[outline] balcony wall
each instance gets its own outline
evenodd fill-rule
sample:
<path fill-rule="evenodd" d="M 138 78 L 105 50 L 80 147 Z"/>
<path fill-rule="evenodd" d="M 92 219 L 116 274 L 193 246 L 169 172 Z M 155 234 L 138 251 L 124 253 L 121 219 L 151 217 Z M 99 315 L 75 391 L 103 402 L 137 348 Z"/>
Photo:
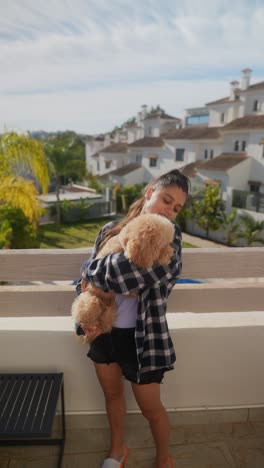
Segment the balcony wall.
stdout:
<path fill-rule="evenodd" d="M 163 400 L 168 410 L 184 410 L 263 407 L 264 402 L 263 346 L 264 340 L 264 248 L 217 249 L 186 249 L 183 253 L 184 268 L 182 276 L 186 278 L 198 278 L 207 282 L 199 284 L 179 284 L 174 287 L 168 303 L 168 321 L 177 354 L 176 370 L 168 373 L 162 386 Z M 70 306 L 75 294 L 73 285 L 68 282 L 79 277 L 80 264 L 88 257 L 89 249 L 73 250 L 26 250 L 0 252 L 0 281 L 8 281 L 7 285 L 0 286 L 0 341 L 1 371 L 63 371 L 65 375 L 66 409 L 67 415 L 104 413 L 104 405 L 92 364 L 86 356 L 88 345 L 80 345 L 73 331 L 73 324 L 70 314 Z M 126 388 L 128 411 L 138 411 L 128 384 Z"/>

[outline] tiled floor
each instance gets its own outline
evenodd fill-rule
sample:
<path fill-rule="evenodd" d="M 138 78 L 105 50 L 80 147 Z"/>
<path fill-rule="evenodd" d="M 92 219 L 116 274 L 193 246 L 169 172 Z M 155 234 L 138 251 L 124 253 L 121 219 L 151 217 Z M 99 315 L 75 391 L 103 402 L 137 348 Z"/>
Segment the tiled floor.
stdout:
<path fill-rule="evenodd" d="M 226 422 L 214 424 L 188 424 L 172 426 L 170 442 L 170 452 L 174 459 L 175 468 L 264 468 L 264 421 L 251 421 L 240 423 L 234 423 Z M 102 461 L 107 454 L 109 431 L 105 428 L 94 428 L 68 431 L 66 447 L 65 447 L 63 468 L 100 468 Z M 56 468 L 58 447 L 6 448 L 0 447 L 0 468 Z M 127 443 L 129 447 L 129 456 L 125 468 L 155 468 L 154 459 L 155 455 L 152 438 L 147 426 L 144 422 L 142 425 L 130 425 L 127 435 Z"/>

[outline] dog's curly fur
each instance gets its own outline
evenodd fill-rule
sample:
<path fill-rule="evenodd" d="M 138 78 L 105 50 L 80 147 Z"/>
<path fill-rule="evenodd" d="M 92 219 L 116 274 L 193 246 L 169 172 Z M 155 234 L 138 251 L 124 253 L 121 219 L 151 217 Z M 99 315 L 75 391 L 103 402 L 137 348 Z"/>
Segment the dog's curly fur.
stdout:
<path fill-rule="evenodd" d="M 110 238 L 100 251 L 96 258 L 100 258 L 109 254 L 124 251 L 125 256 L 139 268 L 150 268 L 155 264 L 168 264 L 173 254 L 173 250 L 170 244 L 172 243 L 174 235 L 174 226 L 170 221 L 161 215 L 153 214 L 142 214 L 132 220 L 123 228 L 119 234 Z M 111 331 L 116 315 L 115 293 L 102 291 L 89 283 L 85 291 L 76 298 L 73 303 L 71 312 L 74 320 L 88 327 L 94 326 L 98 328 L 101 333 L 106 333 Z M 92 341 L 91 336 L 88 340 L 87 336 L 84 341 Z"/>

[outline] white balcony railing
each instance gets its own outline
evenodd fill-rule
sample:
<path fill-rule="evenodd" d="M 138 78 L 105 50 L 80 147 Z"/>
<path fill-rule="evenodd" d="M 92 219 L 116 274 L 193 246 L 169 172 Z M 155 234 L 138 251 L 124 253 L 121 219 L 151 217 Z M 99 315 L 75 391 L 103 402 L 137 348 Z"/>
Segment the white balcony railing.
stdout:
<path fill-rule="evenodd" d="M 177 354 L 176 371 L 168 373 L 162 386 L 163 400 L 168 409 L 245 408 L 264 406 L 263 346 L 264 338 L 264 248 L 216 248 L 212 249 L 185 249 L 183 253 L 183 270 L 182 277 L 205 280 L 202 284 L 179 284 L 175 286 L 168 302 L 168 321 Z M 67 414 L 95 414 L 104 412 L 104 405 L 92 365 L 86 356 L 88 345 L 81 346 L 74 334 L 70 308 L 75 292 L 71 281 L 78 278 L 81 264 L 89 256 L 89 249 L 71 250 L 20 250 L 0 251 L 0 281 L 8 283 L 0 286 L 0 341 L 1 371 L 63 371 L 65 375 L 66 409 Z M 137 407 L 127 385 L 127 410 L 136 411 Z"/>

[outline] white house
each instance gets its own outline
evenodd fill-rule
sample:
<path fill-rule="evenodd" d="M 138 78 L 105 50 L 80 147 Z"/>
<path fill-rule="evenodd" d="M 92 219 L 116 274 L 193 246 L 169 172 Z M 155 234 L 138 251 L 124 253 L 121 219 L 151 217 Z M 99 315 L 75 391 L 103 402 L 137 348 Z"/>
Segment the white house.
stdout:
<path fill-rule="evenodd" d="M 178 128 L 182 125 L 181 119 L 169 115 L 159 108 L 149 111 L 146 105 L 142 105 L 142 110 L 138 113 L 137 117 L 125 123 L 122 128 L 105 135 L 99 135 L 93 138 L 89 137 L 86 141 L 86 168 L 95 175 L 101 176 L 114 171 L 130 164 L 142 164 L 147 170 L 142 172 L 146 177 L 146 181 L 155 176 L 160 167 L 164 167 L 166 172 L 166 161 L 171 159 L 168 154 L 168 149 L 163 148 L 164 141 L 156 143 L 162 134 L 166 133 L 170 130 Z M 143 140 L 143 151 L 140 145 Z M 153 158 L 148 158 L 151 153 Z M 158 153 L 154 150 L 158 147 Z M 162 161 L 161 166 L 158 160 Z M 134 176 L 131 176 L 131 183 Z M 156 164 L 154 160 L 156 157 Z M 153 140 L 147 140 L 149 138 Z"/>
<path fill-rule="evenodd" d="M 218 128 L 211 128 L 203 126 L 190 126 L 192 127 L 187 127 L 170 131 L 162 136 L 166 143 L 170 148 L 174 155 L 173 161 L 174 163 L 174 167 L 180 166 L 180 167 L 198 160 L 205 160 L 213 158 L 221 153 L 223 141 L 222 135 Z"/>
<path fill-rule="evenodd" d="M 222 154 L 208 161 L 204 161 L 197 172 L 202 175 L 207 179 L 214 180 L 219 183 L 222 192 L 226 192 L 228 187 L 235 187 L 239 190 L 248 190 L 248 174 L 251 168 L 252 159 L 244 153 L 222 153 Z"/>
<path fill-rule="evenodd" d="M 137 163 L 131 163 L 117 169 L 109 172 L 108 173 L 98 177 L 99 181 L 104 183 L 105 182 L 109 182 L 115 185 L 117 184 L 123 186 L 129 185 L 133 185 L 143 183 L 146 181 L 145 168 L 141 165 Z"/>
<path fill-rule="evenodd" d="M 99 175 L 106 174 L 111 171 L 115 170 L 128 164 L 127 147 L 127 143 L 112 143 L 111 145 L 104 147 L 98 151 L 94 154 L 90 156 L 90 166 L 91 170 L 94 175 Z"/>
<path fill-rule="evenodd" d="M 162 137 L 145 137 L 138 140 L 128 146 L 129 161 L 141 164 L 144 168 L 145 182 L 149 182 L 152 178 L 156 177 L 162 173 L 166 171 L 167 166 L 166 161 L 169 163 L 173 156 L 170 151 L 166 146 L 164 141 Z"/>
<path fill-rule="evenodd" d="M 264 82 L 250 85 L 251 69 L 244 69 L 242 73 L 241 84 L 237 81 L 231 81 L 230 96 L 205 104 L 208 111 L 208 130 L 217 130 L 218 134 L 217 138 L 213 138 L 209 141 L 202 141 L 199 147 L 194 145 L 190 148 L 190 140 L 181 141 L 182 149 L 187 156 L 185 160 L 188 165 L 193 157 L 193 161 L 214 159 L 199 168 L 199 175 L 218 181 L 221 179 L 221 186 L 224 191 L 228 186 L 243 191 L 264 193 Z M 203 125 L 195 126 L 195 120 L 191 118 L 195 115 L 195 109 L 191 109 L 189 121 L 185 119 L 185 124 L 191 124 L 182 130 L 185 131 L 193 129 L 199 133 L 206 129 Z M 199 107 L 196 112 L 202 114 Z M 225 171 L 220 171 L 221 166 Z"/>
<path fill-rule="evenodd" d="M 186 109 L 183 120 L 170 116 L 159 108 L 150 112 L 145 104 L 135 118 L 128 122 L 113 135 L 98 136 L 92 141 L 88 141 L 86 145 L 86 161 L 93 173 L 99 175 L 108 174 L 125 167 L 133 169 L 132 173 L 126 172 L 126 181 L 131 184 L 134 179 L 134 171 L 132 164 L 142 165 L 140 180 L 145 177 L 144 182 L 148 182 L 152 178 L 174 168 L 178 168 L 182 170 L 187 166 L 194 163 L 192 170 L 198 172 L 195 163 L 199 161 L 209 162 L 203 173 L 200 167 L 196 182 L 204 183 L 204 180 L 217 181 L 221 178 L 223 188 L 230 187 L 243 190 L 264 193 L 264 81 L 250 85 L 251 69 L 244 69 L 240 82 L 236 80 L 231 82 L 229 96 L 208 103 L 203 107 Z M 221 172 L 218 166 L 219 162 L 224 165 L 225 169 Z M 216 159 L 215 164 L 208 164 Z"/>

